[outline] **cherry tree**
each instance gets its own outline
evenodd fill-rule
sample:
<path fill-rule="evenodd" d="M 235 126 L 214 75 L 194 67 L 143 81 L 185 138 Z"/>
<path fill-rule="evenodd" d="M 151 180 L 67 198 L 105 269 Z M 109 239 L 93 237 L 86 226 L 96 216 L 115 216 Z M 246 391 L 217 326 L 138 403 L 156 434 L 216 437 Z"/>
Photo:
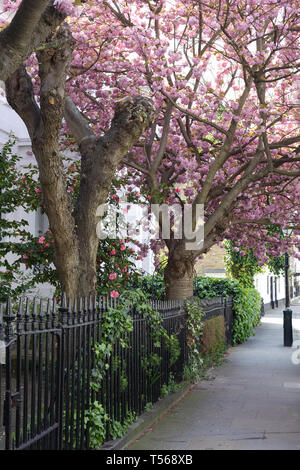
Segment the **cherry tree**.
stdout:
<path fill-rule="evenodd" d="M 91 125 L 104 130 L 110 117 L 100 112 L 110 107 L 115 98 L 146 91 L 160 111 L 151 129 L 136 143 L 123 161 L 132 174 L 131 184 L 140 186 L 140 190 L 151 202 L 197 206 L 201 203 L 205 208 L 204 245 L 196 250 L 186 250 L 186 239 L 171 238 L 152 243 L 156 251 L 166 245 L 168 252 L 168 262 L 165 273 L 168 296 L 172 298 L 191 294 L 194 262 L 213 245 L 225 239 L 234 239 L 237 249 L 252 248 L 262 264 L 268 261 L 267 253 L 275 256 L 298 242 L 299 226 L 299 133 L 298 129 L 299 105 L 297 74 L 299 70 L 299 27 L 297 10 L 298 2 L 270 0 L 241 2 L 236 0 L 212 1 L 121 1 L 93 2 L 86 6 L 76 25 L 72 25 L 73 34 L 78 42 L 78 49 L 73 61 L 68 82 L 68 91 L 77 105 L 88 118 Z M 282 228 L 287 226 L 294 228 L 293 237 L 282 239 L 281 231 L 269 230 L 273 223 Z M 192 221 L 196 225 L 196 210 Z"/>
<path fill-rule="evenodd" d="M 26 125 L 32 142 L 32 148 L 38 165 L 42 199 L 55 242 L 54 261 L 62 287 L 70 297 L 95 293 L 97 277 L 96 267 L 98 246 L 99 242 L 96 231 L 97 222 L 96 213 L 98 205 L 105 203 L 117 168 L 123 157 L 151 124 L 154 118 L 154 110 L 151 100 L 139 95 L 126 97 L 113 106 L 114 114 L 110 113 L 110 121 L 107 129 L 99 135 L 89 126 L 70 98 L 65 98 L 65 87 L 69 74 L 69 67 L 72 61 L 76 43 L 69 26 L 67 22 L 54 29 L 40 46 L 35 49 L 35 55 L 27 63 L 27 67 L 35 61 L 31 76 L 23 63 L 6 81 L 6 95 L 9 103 L 20 116 Z M 80 187 L 78 196 L 74 202 L 69 191 L 60 148 L 60 138 L 64 114 L 75 137 L 81 157 Z M 76 24 L 77 20 L 77 11 L 73 9 L 73 2 L 55 0 L 53 6 L 64 15 L 71 14 L 69 18 Z M 35 96 L 34 82 L 38 78 L 38 89 Z"/>
<path fill-rule="evenodd" d="M 63 284 L 69 293 L 78 292 L 79 283 L 85 293 L 93 290 L 96 237 L 94 214 L 96 205 L 105 199 L 113 172 L 126 167 L 132 185 L 138 185 L 145 200 L 154 203 L 189 205 L 193 207 L 193 225 L 196 226 L 196 206 L 203 205 L 205 210 L 204 245 L 196 250 L 186 250 L 186 239 L 177 239 L 173 233 L 169 239 L 153 241 L 152 248 L 157 252 L 165 246 L 169 255 L 164 277 L 169 298 L 192 295 L 192 280 L 195 261 L 213 245 L 225 239 L 234 240 L 237 249 L 251 248 L 262 264 L 268 261 L 266 252 L 275 256 L 297 242 L 299 231 L 299 135 L 297 122 L 299 109 L 297 73 L 299 69 L 299 44 L 298 1 L 256 0 L 185 1 L 147 0 L 95 0 L 83 3 L 76 16 L 70 16 L 54 38 L 49 38 L 47 48 L 38 51 L 39 79 L 21 68 L 7 83 L 7 95 L 10 103 L 26 122 L 32 137 L 34 152 L 39 163 L 41 184 L 46 209 L 56 241 L 57 265 Z M 57 146 L 63 113 L 65 118 L 65 130 L 71 134 L 81 154 L 81 187 L 74 214 L 69 206 L 57 153 Z M 127 137 L 134 124 L 142 123 L 128 144 L 122 133 L 122 110 L 126 115 Z M 139 98 L 139 112 L 135 113 L 136 96 L 147 95 L 158 111 L 154 117 L 149 100 Z M 287 240 L 280 237 L 280 228 L 292 227 L 294 236 Z M 63 11 L 73 2 L 62 0 L 56 6 Z M 39 110 L 34 100 L 34 88 L 40 99 Z M 121 100 L 115 117 L 113 111 L 116 100 Z M 41 136 L 40 122 L 46 125 Z M 269 230 L 275 223 L 279 231 Z M 61 92 L 66 84 L 67 97 Z M 30 65 L 37 68 L 32 59 Z"/>

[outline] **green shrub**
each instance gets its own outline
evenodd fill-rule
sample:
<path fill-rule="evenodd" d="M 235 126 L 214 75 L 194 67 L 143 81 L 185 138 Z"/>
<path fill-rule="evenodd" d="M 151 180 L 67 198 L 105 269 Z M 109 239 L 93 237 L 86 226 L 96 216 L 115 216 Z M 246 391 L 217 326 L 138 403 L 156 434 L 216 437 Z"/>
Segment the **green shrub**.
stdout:
<path fill-rule="evenodd" d="M 238 293 L 241 287 L 238 281 L 232 279 L 226 278 L 217 278 L 203 277 L 199 276 L 194 279 L 194 295 L 200 298 L 226 297 L 233 296 Z"/>
<path fill-rule="evenodd" d="M 261 302 L 260 294 L 253 288 L 245 288 L 241 287 L 240 292 L 235 294 L 233 301 L 233 340 L 234 344 L 238 344 L 247 340 L 247 338 L 253 335 L 253 330 L 260 320 Z"/>
<path fill-rule="evenodd" d="M 128 285 L 128 289 L 139 289 L 145 294 L 156 300 L 165 300 L 165 291 L 164 280 L 163 275 L 159 274 L 150 275 L 144 276 L 141 275 L 129 281 Z"/>
<path fill-rule="evenodd" d="M 227 297 L 232 296 L 233 300 L 233 344 L 243 343 L 245 341 L 253 334 L 253 330 L 258 323 L 260 318 L 261 304 L 260 294 L 253 288 L 248 288 L 242 287 L 240 283 L 236 280 L 227 278 L 212 278 L 200 276 L 194 279 L 194 295 L 200 298 L 212 298 L 218 296 Z"/>

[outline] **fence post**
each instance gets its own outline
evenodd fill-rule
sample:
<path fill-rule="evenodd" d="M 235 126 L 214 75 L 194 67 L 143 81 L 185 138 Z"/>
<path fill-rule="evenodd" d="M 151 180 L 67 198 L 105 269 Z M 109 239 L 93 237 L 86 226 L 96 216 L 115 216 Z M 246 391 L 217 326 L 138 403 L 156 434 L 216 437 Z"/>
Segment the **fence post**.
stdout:
<path fill-rule="evenodd" d="M 12 446 L 11 445 L 12 438 L 11 440 L 11 345 L 13 337 L 13 328 L 12 323 L 15 317 L 12 313 L 11 304 L 11 300 L 12 299 L 8 298 L 6 306 L 6 313 L 3 318 L 5 326 L 4 327 L 4 339 L 6 351 L 6 386 L 4 406 L 4 415 L 5 437 L 5 450 L 11 450 Z"/>
<path fill-rule="evenodd" d="M 67 322 L 67 315 L 69 309 L 66 302 L 66 296 L 63 292 L 61 300 L 61 305 L 58 309 L 59 313 L 60 337 L 59 348 L 58 369 L 57 384 L 57 393 L 58 397 L 57 410 L 57 420 L 59 424 L 58 433 L 58 450 L 61 450 L 63 446 L 63 420 L 64 398 L 64 366 L 65 362 L 64 357 L 66 353 L 65 349 L 65 330 L 64 326 Z"/>
<path fill-rule="evenodd" d="M 224 316 L 226 332 L 226 343 L 229 344 L 230 344 L 230 336 L 228 316 L 226 301 L 226 297 L 222 297 L 222 299 L 224 306 Z"/>
<path fill-rule="evenodd" d="M 261 297 L 261 315 L 260 315 L 261 317 L 265 315 L 264 306 L 264 299 L 265 298 Z"/>
<path fill-rule="evenodd" d="M 226 331 L 226 341 L 228 345 L 232 345 L 233 338 L 233 320 L 232 303 L 232 299 L 230 298 L 225 298 L 224 296 L 223 300 L 224 306 L 224 312 Z"/>

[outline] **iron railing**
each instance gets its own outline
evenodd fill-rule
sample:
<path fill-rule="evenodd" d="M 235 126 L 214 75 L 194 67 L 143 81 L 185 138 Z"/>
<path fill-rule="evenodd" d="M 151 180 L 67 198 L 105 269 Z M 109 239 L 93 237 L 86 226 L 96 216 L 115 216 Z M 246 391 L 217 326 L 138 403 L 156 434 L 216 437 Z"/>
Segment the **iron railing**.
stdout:
<path fill-rule="evenodd" d="M 154 403 L 160 398 L 163 385 L 169 385 L 170 379 L 180 382 L 188 359 L 186 317 L 183 301 L 151 301 L 152 307 L 160 313 L 163 326 L 169 335 L 177 336 L 181 353 L 175 362 L 170 361 L 171 351 L 162 338 L 159 345 L 155 344 L 146 320 L 137 315 L 133 309 L 130 313 L 133 321 L 133 329 L 127 339 L 127 347 L 123 347 L 122 337 L 112 345 L 112 352 L 107 360 L 100 381 L 96 379 L 97 374 L 95 346 L 101 344 L 103 313 L 117 305 L 116 300 L 102 298 L 81 300 L 74 309 L 68 308 L 64 302 L 58 307 L 55 301 L 40 301 L 36 299 L 22 298 L 17 306 L 8 301 L 0 307 L 0 449 L 31 450 L 89 449 L 90 424 L 86 418 L 88 412 L 95 401 L 102 405 L 109 418 L 106 424 L 106 440 L 112 439 L 112 427 L 117 421 L 122 427 L 129 415 L 140 415 L 150 403 Z M 202 307 L 207 318 L 221 315 L 225 317 L 227 342 L 231 345 L 232 331 L 232 299 L 216 298 L 202 301 Z M 160 360 L 150 362 L 153 357 Z"/>

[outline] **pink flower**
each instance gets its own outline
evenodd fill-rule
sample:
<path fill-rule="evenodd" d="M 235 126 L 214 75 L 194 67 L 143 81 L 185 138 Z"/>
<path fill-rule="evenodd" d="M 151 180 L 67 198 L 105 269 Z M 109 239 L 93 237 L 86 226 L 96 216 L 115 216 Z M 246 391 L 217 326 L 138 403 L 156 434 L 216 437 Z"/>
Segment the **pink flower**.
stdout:
<path fill-rule="evenodd" d="M 120 250 L 123 251 L 126 249 L 125 245 L 121 245 Z"/>
<path fill-rule="evenodd" d="M 67 15 L 71 15 L 74 11 L 74 8 L 72 4 L 72 0 L 55 0 L 54 3 L 54 7 L 55 7 L 62 13 Z"/>
<path fill-rule="evenodd" d="M 25 253 L 22 257 L 24 259 L 28 259 L 28 257 Z"/>
<path fill-rule="evenodd" d="M 117 276 L 117 274 L 115 273 L 113 273 L 109 275 L 109 279 L 112 280 L 114 280 Z"/>
<path fill-rule="evenodd" d="M 43 244 L 45 240 L 45 238 L 46 237 L 42 236 L 38 239 L 38 243 L 41 244 Z"/>
<path fill-rule="evenodd" d="M 74 188 L 72 187 L 68 187 L 68 191 L 73 192 L 74 192 Z"/>
<path fill-rule="evenodd" d="M 110 297 L 113 298 L 118 298 L 119 296 L 119 295 L 118 291 L 114 290 L 110 292 Z"/>
<path fill-rule="evenodd" d="M 138 190 L 136 193 L 136 196 L 140 196 L 140 192 Z"/>
<path fill-rule="evenodd" d="M 115 254 L 116 256 L 116 250 L 114 249 L 112 250 L 111 250 L 110 254 L 114 256 Z"/>
<path fill-rule="evenodd" d="M 50 247 L 50 245 L 51 244 L 47 243 L 46 242 L 45 247 Z"/>
<path fill-rule="evenodd" d="M 40 189 L 36 189 L 35 192 L 37 194 L 38 194 L 42 191 Z"/>
<path fill-rule="evenodd" d="M 178 193 L 180 193 L 180 189 L 178 186 L 176 189 L 175 187 L 175 192 Z"/>

